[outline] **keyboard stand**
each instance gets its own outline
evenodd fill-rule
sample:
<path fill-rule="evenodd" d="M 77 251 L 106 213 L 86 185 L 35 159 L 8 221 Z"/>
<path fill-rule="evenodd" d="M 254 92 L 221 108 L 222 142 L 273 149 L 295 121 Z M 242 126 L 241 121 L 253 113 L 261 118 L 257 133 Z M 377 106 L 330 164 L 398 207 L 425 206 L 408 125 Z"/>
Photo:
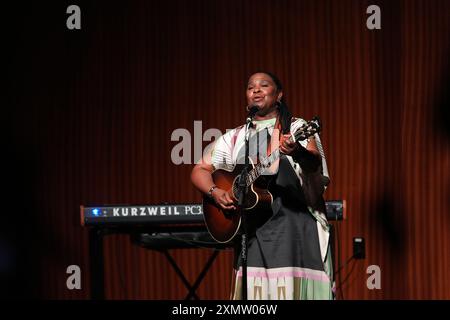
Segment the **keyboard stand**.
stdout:
<path fill-rule="evenodd" d="M 92 300 L 105 300 L 104 283 L 104 264 L 103 239 L 104 233 L 101 228 L 94 227 L 89 229 L 89 258 L 90 280 L 90 295 Z"/>
<path fill-rule="evenodd" d="M 200 299 L 196 293 L 196 291 L 217 257 L 221 250 L 219 250 L 231 247 L 232 243 L 223 244 L 217 242 L 211 238 L 210 234 L 207 231 L 203 230 L 202 231 L 190 232 L 177 232 L 145 233 L 136 234 L 132 236 L 132 242 L 142 247 L 160 252 L 165 256 L 185 286 L 188 290 L 188 293 L 184 299 L 187 300 L 193 299 L 198 300 Z M 203 248 L 214 249 L 213 253 L 211 254 L 199 275 L 192 285 L 188 281 L 174 259 L 169 253 L 169 249 L 182 249 L 184 248 Z"/>
<path fill-rule="evenodd" d="M 136 244 L 146 249 L 154 250 L 163 254 L 185 286 L 188 290 L 185 300 L 193 299 L 198 300 L 200 299 L 196 293 L 196 291 L 214 262 L 221 250 L 230 246 L 230 244 L 222 244 L 211 242 L 211 239 L 207 231 L 190 233 L 191 232 L 148 234 L 149 233 L 134 234 L 128 231 L 110 229 L 98 227 L 91 227 L 89 230 L 89 254 L 90 284 L 90 295 L 92 300 L 104 300 L 105 296 L 104 283 L 105 285 L 104 272 L 104 237 L 109 234 L 124 233 L 130 234 L 132 243 Z M 214 249 L 194 283 L 191 285 L 174 259 L 169 253 L 169 249 L 194 248 L 200 247 Z"/>
<path fill-rule="evenodd" d="M 190 284 L 177 264 L 173 257 L 169 254 L 168 250 L 160 250 L 161 253 L 164 254 L 167 259 L 172 266 L 179 277 L 185 286 L 188 290 L 188 293 L 184 300 L 190 300 L 192 297 L 196 300 L 201 300 L 196 293 L 196 291 L 209 270 L 220 251 L 221 250 L 215 249 L 211 255 L 208 260 L 203 269 L 198 276 L 193 285 Z"/>

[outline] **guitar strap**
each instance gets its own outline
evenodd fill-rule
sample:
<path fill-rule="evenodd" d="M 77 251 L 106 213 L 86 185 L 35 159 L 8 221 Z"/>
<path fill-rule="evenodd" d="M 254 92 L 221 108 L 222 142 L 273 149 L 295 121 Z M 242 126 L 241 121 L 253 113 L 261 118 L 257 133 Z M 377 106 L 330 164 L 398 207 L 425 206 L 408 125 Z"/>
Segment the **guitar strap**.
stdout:
<path fill-rule="evenodd" d="M 278 145 L 275 146 L 278 147 L 282 136 L 282 131 L 281 124 L 279 120 L 279 118 L 278 116 L 276 122 L 274 126 L 274 130 L 270 141 L 269 142 L 267 150 L 267 155 L 270 155 L 272 141 L 276 141 L 276 138 L 272 138 L 278 134 Z M 297 118 L 293 117 L 291 117 L 291 123 L 297 120 Z M 275 130 L 276 129 L 278 130 Z"/>
<path fill-rule="evenodd" d="M 275 143 L 275 147 L 276 149 L 279 145 L 281 138 L 281 124 L 279 120 L 279 117 L 277 117 L 272 134 L 272 135 L 269 142 L 267 146 L 266 154 L 268 157 L 271 153 L 272 152 L 271 147 L 274 141 Z"/>

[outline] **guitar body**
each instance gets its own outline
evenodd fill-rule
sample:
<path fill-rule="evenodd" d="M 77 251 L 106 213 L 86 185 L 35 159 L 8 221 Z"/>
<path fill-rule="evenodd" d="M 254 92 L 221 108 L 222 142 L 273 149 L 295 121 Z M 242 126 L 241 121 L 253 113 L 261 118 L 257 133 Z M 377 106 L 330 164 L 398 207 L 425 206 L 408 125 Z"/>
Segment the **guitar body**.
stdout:
<path fill-rule="evenodd" d="M 273 201 L 273 197 L 268 190 L 270 176 L 260 176 L 263 168 L 269 168 L 279 156 L 280 152 L 278 148 L 268 156 L 264 158 L 255 166 L 251 158 L 249 158 L 250 167 L 248 171 L 253 173 L 247 184 L 248 190 L 242 210 L 246 211 L 247 217 L 247 225 L 251 231 L 266 222 L 271 215 L 271 205 Z M 231 241 L 238 232 L 241 224 L 241 216 L 239 211 L 231 210 L 223 210 L 215 204 L 214 200 L 204 197 L 203 204 L 205 223 L 211 236 L 217 241 L 223 243 Z M 233 190 L 238 190 L 237 184 L 244 165 L 237 164 L 232 171 L 220 170 L 213 171 L 212 176 L 215 184 L 221 189 L 228 191 L 235 200 L 238 195 L 233 194 Z M 320 119 L 314 116 L 313 120 L 309 121 L 296 130 L 291 139 L 294 137 L 296 142 L 302 141 L 320 132 L 321 128 Z M 238 163 L 244 163 L 240 161 Z"/>
<path fill-rule="evenodd" d="M 211 199 L 205 196 L 203 199 L 204 220 L 208 230 L 212 237 L 218 242 L 225 243 L 231 241 L 238 232 L 241 224 L 241 214 L 236 210 L 223 210 Z M 267 183 L 263 176 L 256 180 L 253 184 L 249 186 L 243 208 L 248 216 L 247 221 L 251 222 L 253 213 L 256 214 L 271 211 L 271 206 L 273 199 L 272 195 L 267 189 Z M 233 198 L 237 199 L 237 195 L 233 194 L 233 184 L 237 190 L 237 184 L 244 165 L 237 164 L 231 172 L 224 170 L 217 170 L 212 173 L 213 181 L 219 188 L 230 192 Z M 249 158 L 250 167 L 249 172 L 254 166 L 252 160 Z"/>

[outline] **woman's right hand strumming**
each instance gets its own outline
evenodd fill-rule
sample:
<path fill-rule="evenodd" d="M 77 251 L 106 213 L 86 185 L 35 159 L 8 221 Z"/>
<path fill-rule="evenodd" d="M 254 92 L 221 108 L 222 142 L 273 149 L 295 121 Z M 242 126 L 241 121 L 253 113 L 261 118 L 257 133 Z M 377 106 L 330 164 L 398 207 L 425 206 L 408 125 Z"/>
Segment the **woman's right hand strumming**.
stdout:
<path fill-rule="evenodd" d="M 228 192 L 224 190 L 219 188 L 215 188 L 212 192 L 212 196 L 217 205 L 219 205 L 222 209 L 227 210 L 236 210 L 236 207 L 232 197 Z"/>

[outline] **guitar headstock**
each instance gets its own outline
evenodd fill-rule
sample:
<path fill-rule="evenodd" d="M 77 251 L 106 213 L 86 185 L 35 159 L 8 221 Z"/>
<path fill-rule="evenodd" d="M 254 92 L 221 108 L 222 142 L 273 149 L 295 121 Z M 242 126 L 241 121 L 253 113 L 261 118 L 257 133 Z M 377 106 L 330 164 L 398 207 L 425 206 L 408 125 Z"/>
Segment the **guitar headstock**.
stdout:
<path fill-rule="evenodd" d="M 311 120 L 306 123 L 299 128 L 297 130 L 294 134 L 295 140 L 298 141 L 302 141 L 307 139 L 317 133 L 320 133 L 321 129 L 321 122 L 319 117 L 317 116 L 316 116 Z"/>

